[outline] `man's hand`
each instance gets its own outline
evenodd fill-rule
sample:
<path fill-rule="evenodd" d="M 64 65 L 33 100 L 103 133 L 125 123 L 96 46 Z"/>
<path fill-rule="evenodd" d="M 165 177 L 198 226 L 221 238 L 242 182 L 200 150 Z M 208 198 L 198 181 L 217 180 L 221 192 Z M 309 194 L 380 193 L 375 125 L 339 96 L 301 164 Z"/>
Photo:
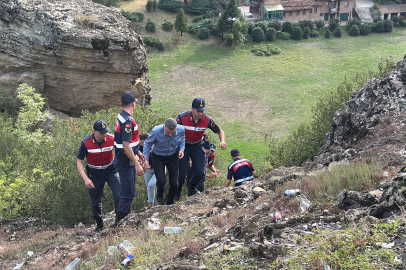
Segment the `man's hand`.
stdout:
<path fill-rule="evenodd" d="M 91 188 L 95 188 L 93 182 L 88 178 L 84 179 L 84 180 L 86 187 L 90 189 Z"/>
<path fill-rule="evenodd" d="M 147 169 L 151 168 L 151 167 L 148 160 L 146 160 L 143 164 L 143 168 L 144 170 Z"/>
<path fill-rule="evenodd" d="M 223 150 L 225 150 L 227 148 L 227 144 L 225 142 L 221 142 L 220 144 L 220 148 Z"/>
<path fill-rule="evenodd" d="M 136 170 L 136 174 L 137 176 L 141 176 L 144 175 L 144 171 L 142 167 L 141 167 L 139 163 L 136 165 L 135 164 Z"/>
<path fill-rule="evenodd" d="M 184 156 L 184 152 L 183 151 L 179 151 L 179 159 L 182 159 Z"/>
<path fill-rule="evenodd" d="M 219 170 L 215 170 L 214 175 L 215 173 L 215 177 L 219 177 L 220 175 L 220 171 Z"/>
<path fill-rule="evenodd" d="M 139 151 L 138 150 L 138 154 L 137 154 L 141 163 L 147 162 L 146 161 L 146 159 L 143 153 Z"/>

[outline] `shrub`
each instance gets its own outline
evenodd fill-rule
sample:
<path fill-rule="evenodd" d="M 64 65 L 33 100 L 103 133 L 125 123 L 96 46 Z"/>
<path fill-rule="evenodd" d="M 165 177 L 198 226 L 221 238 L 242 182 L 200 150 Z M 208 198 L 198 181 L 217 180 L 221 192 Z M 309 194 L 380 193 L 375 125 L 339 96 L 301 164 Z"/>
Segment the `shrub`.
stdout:
<path fill-rule="evenodd" d="M 157 5 L 157 4 L 156 0 L 153 0 L 153 11 L 156 11 Z"/>
<path fill-rule="evenodd" d="M 329 29 L 327 29 L 324 35 L 325 38 L 330 38 L 331 37 L 331 33 Z"/>
<path fill-rule="evenodd" d="M 315 23 L 316 27 L 320 30 L 323 26 L 324 28 L 325 23 L 322 19 L 319 19 L 315 21 Z"/>
<path fill-rule="evenodd" d="M 175 0 L 159 0 L 159 5 L 158 3 L 159 8 L 172 11 L 174 12 L 178 12 L 183 8 L 184 4 L 183 2 Z"/>
<path fill-rule="evenodd" d="M 274 41 L 276 38 L 276 30 L 273 28 L 267 28 L 266 33 L 265 31 L 265 36 L 267 41 Z"/>
<path fill-rule="evenodd" d="M 234 35 L 230 33 L 231 34 L 227 34 L 227 36 L 226 41 L 229 46 L 232 46 L 233 44 Z"/>
<path fill-rule="evenodd" d="M 121 14 L 127 19 L 131 21 L 142 21 L 144 18 L 144 14 L 140 12 L 127 12 L 123 10 L 121 10 Z"/>
<path fill-rule="evenodd" d="M 352 36 L 358 36 L 360 34 L 360 30 L 358 26 L 357 25 L 353 25 L 353 27 L 352 25 L 349 31 L 349 35 Z"/>
<path fill-rule="evenodd" d="M 187 5 L 187 11 L 194 14 L 203 14 L 208 12 L 217 14 L 220 11 L 212 4 L 214 3 L 210 0 L 196 0 Z M 207 18 L 212 18 L 214 15 L 210 17 Z"/>
<path fill-rule="evenodd" d="M 263 40 L 264 33 L 262 29 L 260 28 L 262 27 L 255 27 L 252 31 L 252 32 L 251 36 L 253 41 L 256 42 L 262 42 Z"/>
<path fill-rule="evenodd" d="M 255 24 L 251 23 L 248 23 L 248 34 L 251 35 L 252 34 L 252 30 L 255 28 Z"/>
<path fill-rule="evenodd" d="M 292 27 L 292 23 L 288 21 L 286 22 L 284 22 L 282 26 L 282 32 L 286 32 L 290 34 L 291 34 L 293 29 Z"/>
<path fill-rule="evenodd" d="M 299 23 L 303 31 L 307 26 L 310 29 L 308 30 L 312 30 L 314 28 L 315 22 L 311 20 L 307 19 L 303 20 L 299 20 Z"/>
<path fill-rule="evenodd" d="M 393 23 L 392 21 L 387 19 L 388 20 L 384 20 L 383 25 L 383 32 L 389 33 L 393 31 Z"/>
<path fill-rule="evenodd" d="M 150 46 L 151 46 L 151 47 L 159 44 L 160 42 L 160 40 L 158 38 L 150 36 L 144 36 L 144 41 L 145 45 Z"/>
<path fill-rule="evenodd" d="M 258 56 L 262 56 L 264 55 L 269 56 L 282 53 L 281 52 L 281 50 L 277 47 L 272 44 L 269 44 L 265 45 L 262 44 L 258 45 L 254 45 L 251 50 L 251 52 Z M 263 54 L 259 55 L 258 52 L 262 52 Z"/>
<path fill-rule="evenodd" d="M 161 42 L 159 42 L 157 46 L 158 50 L 163 51 L 165 50 L 165 47 L 163 43 Z"/>
<path fill-rule="evenodd" d="M 146 24 L 145 29 L 150 32 L 156 32 L 156 24 L 148 19 L 147 23 Z"/>
<path fill-rule="evenodd" d="M 310 28 L 307 26 L 306 26 L 303 31 L 303 37 L 304 39 L 308 39 L 310 35 Z"/>
<path fill-rule="evenodd" d="M 165 31 L 169 31 L 173 28 L 174 24 L 173 23 L 169 21 L 165 21 L 162 25 L 162 26 Z"/>
<path fill-rule="evenodd" d="M 403 27 L 406 27 L 406 20 L 402 19 L 399 21 L 399 25 Z"/>
<path fill-rule="evenodd" d="M 276 30 L 277 32 L 282 30 L 282 23 L 280 21 L 276 20 L 268 22 L 267 26 L 268 28 L 272 28 Z"/>
<path fill-rule="evenodd" d="M 360 29 L 361 25 L 361 21 L 359 19 L 355 18 L 351 19 L 347 22 L 346 29 L 348 32 L 353 25 L 357 25 Z"/>
<path fill-rule="evenodd" d="M 208 39 L 210 35 L 210 31 L 207 27 L 203 27 L 200 31 L 199 38 L 202 39 Z"/>
<path fill-rule="evenodd" d="M 341 37 L 342 35 L 340 26 L 339 28 L 338 26 L 334 32 L 334 36 L 337 37 Z"/>
<path fill-rule="evenodd" d="M 188 25 L 188 32 L 192 33 L 195 32 L 199 31 L 201 28 L 205 27 L 209 29 L 211 32 L 214 28 L 214 21 L 211 19 L 205 19 L 201 21 L 196 23 L 192 23 L 189 27 Z"/>
<path fill-rule="evenodd" d="M 366 36 L 370 34 L 371 32 L 371 24 L 373 25 L 373 23 L 366 23 L 365 23 L 361 25 L 360 30 L 360 35 Z"/>
<path fill-rule="evenodd" d="M 382 19 L 379 15 L 379 17 L 375 17 L 373 20 L 374 23 L 376 23 L 383 20 Z"/>
<path fill-rule="evenodd" d="M 319 32 L 318 31 L 314 29 L 315 30 L 311 30 L 310 33 L 310 37 L 318 37 L 319 36 Z"/>
<path fill-rule="evenodd" d="M 401 19 L 399 18 L 402 18 L 396 15 L 392 16 L 391 16 L 390 20 L 392 21 L 394 26 L 395 26 L 399 23 Z"/>
<path fill-rule="evenodd" d="M 378 33 L 382 33 L 384 29 L 383 21 L 377 21 L 372 28 L 372 31 Z"/>
<path fill-rule="evenodd" d="M 335 31 L 335 29 L 339 26 L 339 22 L 341 22 L 337 19 L 331 18 L 328 22 L 328 27 L 331 32 L 334 31 Z"/>
<path fill-rule="evenodd" d="M 153 9 L 154 1 L 152 0 L 148 0 L 146 6 L 147 11 L 151 12 Z"/>
<path fill-rule="evenodd" d="M 174 26 L 176 31 L 181 32 L 181 37 L 183 33 L 183 32 L 187 32 L 188 30 L 187 20 L 183 9 L 180 9 L 180 10 L 177 15 L 176 18 Z"/>
<path fill-rule="evenodd" d="M 267 25 L 264 21 L 258 21 L 260 22 L 256 23 L 256 26 L 261 28 L 265 34 L 266 31 Z"/>
<path fill-rule="evenodd" d="M 277 39 L 282 40 L 287 40 L 291 39 L 291 37 L 290 33 L 286 32 L 281 32 L 277 34 Z"/>
<path fill-rule="evenodd" d="M 204 19 L 204 15 L 200 15 L 195 17 L 194 17 L 192 22 L 195 23 L 202 21 Z"/>
<path fill-rule="evenodd" d="M 292 31 L 292 39 L 297 40 L 301 40 L 302 38 L 302 29 L 299 27 L 295 27 Z"/>

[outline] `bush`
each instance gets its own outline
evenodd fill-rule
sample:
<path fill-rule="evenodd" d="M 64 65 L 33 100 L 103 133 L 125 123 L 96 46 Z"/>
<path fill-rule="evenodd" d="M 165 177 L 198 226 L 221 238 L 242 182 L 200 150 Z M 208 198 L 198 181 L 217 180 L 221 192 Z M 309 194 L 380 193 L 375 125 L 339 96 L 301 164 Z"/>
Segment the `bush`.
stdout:
<path fill-rule="evenodd" d="M 302 29 L 299 27 L 295 27 L 292 31 L 292 39 L 297 40 L 301 40 L 302 38 Z"/>
<path fill-rule="evenodd" d="M 203 27 L 200 31 L 200 33 L 198 37 L 201 39 L 208 39 L 210 35 L 210 31 L 207 27 Z"/>
<path fill-rule="evenodd" d="M 166 31 L 170 31 L 174 26 L 174 24 L 173 23 L 169 21 L 165 21 L 162 25 L 163 29 Z"/>
<path fill-rule="evenodd" d="M 144 41 L 145 45 L 152 47 L 159 44 L 160 42 L 160 40 L 158 38 L 150 36 L 144 36 Z"/>
<path fill-rule="evenodd" d="M 306 26 L 303 31 L 303 37 L 304 39 L 308 39 L 310 35 L 310 28 L 307 26 Z"/>
<path fill-rule="evenodd" d="M 278 33 L 277 34 L 277 39 L 282 40 L 287 40 L 291 39 L 291 37 L 290 33 L 284 32 L 280 32 Z"/>
<path fill-rule="evenodd" d="M 163 43 L 161 42 L 159 42 L 157 46 L 158 50 L 163 51 L 165 50 L 165 47 Z"/>
<path fill-rule="evenodd" d="M 188 28 L 188 32 L 192 33 L 195 32 L 199 31 L 201 28 L 205 27 L 209 29 L 211 31 L 213 30 L 215 25 L 214 26 L 214 21 L 211 19 L 205 19 L 201 21 L 196 23 L 192 23 Z"/>
<path fill-rule="evenodd" d="M 121 14 L 127 19 L 131 21 L 142 21 L 144 18 L 144 14 L 140 12 L 127 12 L 123 10 L 121 10 Z"/>
<path fill-rule="evenodd" d="M 253 41 L 256 42 L 262 42 L 263 40 L 264 33 L 262 29 L 260 28 L 262 27 L 255 27 L 252 31 L 252 32 L 251 36 Z"/>
<path fill-rule="evenodd" d="M 360 29 L 361 25 L 361 21 L 359 19 L 355 18 L 351 19 L 347 22 L 346 29 L 348 32 L 353 25 L 357 25 Z"/>
<path fill-rule="evenodd" d="M 392 21 L 394 26 L 396 26 L 400 21 L 401 19 L 402 18 L 396 15 L 393 16 L 391 16 L 390 20 Z"/>
<path fill-rule="evenodd" d="M 330 38 L 331 37 L 331 33 L 329 29 L 327 29 L 324 35 L 325 38 Z"/>
<path fill-rule="evenodd" d="M 148 0 L 146 6 L 147 11 L 151 12 L 153 9 L 154 1 L 152 0 Z"/>
<path fill-rule="evenodd" d="M 374 33 L 375 32 L 378 33 L 382 33 L 384 30 L 384 26 L 383 21 L 377 21 L 372 29 Z"/>
<path fill-rule="evenodd" d="M 265 31 L 265 36 L 267 41 L 274 41 L 276 38 L 276 30 L 273 28 L 267 28 L 266 33 Z"/>
<path fill-rule="evenodd" d="M 293 29 L 292 24 L 291 22 L 287 21 L 288 22 L 284 22 L 282 26 L 282 32 L 286 32 L 290 34 L 291 34 Z"/>
<path fill-rule="evenodd" d="M 175 12 L 179 12 L 182 7 L 183 9 L 184 4 L 182 1 L 172 0 L 159 0 L 159 5 L 158 3 L 159 8 L 172 11 Z"/>
<path fill-rule="evenodd" d="M 152 33 L 156 32 L 156 24 L 148 19 L 147 23 L 146 24 L 145 29 L 150 32 L 154 32 Z"/>
<path fill-rule="evenodd" d="M 299 23 L 303 31 L 307 26 L 310 29 L 308 30 L 312 30 L 314 28 L 315 22 L 311 20 L 307 19 L 303 20 L 299 20 Z"/>
<path fill-rule="evenodd" d="M 272 28 L 276 30 L 277 32 L 282 30 L 282 23 L 280 21 L 276 20 L 268 22 L 267 26 L 268 28 Z"/>
<path fill-rule="evenodd" d="M 335 37 L 339 37 L 339 39 L 342 35 L 341 28 L 339 27 L 338 26 L 334 32 L 334 35 Z"/>
<path fill-rule="evenodd" d="M 331 18 L 328 22 L 328 27 L 331 32 L 335 31 L 335 29 L 339 26 L 339 22 L 341 22 L 337 19 Z"/>
<path fill-rule="evenodd" d="M 209 17 L 205 17 L 208 18 L 213 18 L 214 15 L 213 13 L 217 13 L 216 14 L 220 11 L 212 4 L 214 3 L 210 0 L 196 0 L 187 5 L 187 11 L 194 14 L 202 14 L 207 13 L 209 12 L 213 14 L 213 16 Z"/>
<path fill-rule="evenodd" d="M 281 50 L 277 47 L 272 44 L 263 45 L 261 44 L 259 45 L 254 45 L 251 49 L 251 51 L 254 55 L 261 56 L 265 55 L 268 56 L 279 54 L 281 53 Z M 259 54 L 257 53 L 261 52 L 264 54 Z"/>
<path fill-rule="evenodd" d="M 310 33 L 310 37 L 318 37 L 319 36 L 319 32 L 316 30 L 311 30 Z"/>
<path fill-rule="evenodd" d="M 315 23 L 316 27 L 320 30 L 323 26 L 324 28 L 325 23 L 322 19 L 319 19 L 315 21 Z"/>
<path fill-rule="evenodd" d="M 382 19 L 379 15 L 379 17 L 375 17 L 373 20 L 374 23 L 376 23 L 383 20 Z"/>
<path fill-rule="evenodd" d="M 260 22 L 256 23 L 256 26 L 261 28 L 265 34 L 266 31 L 267 25 L 264 21 L 258 21 Z"/>
<path fill-rule="evenodd" d="M 406 20 L 402 19 L 399 21 L 399 25 L 403 27 L 406 27 Z"/>
<path fill-rule="evenodd" d="M 229 46 L 232 46 L 233 45 L 234 35 L 230 33 L 231 34 L 227 34 L 226 41 Z"/>
<path fill-rule="evenodd" d="M 255 28 L 255 24 L 251 23 L 248 23 L 248 34 L 251 35 L 252 34 L 252 30 Z"/>
<path fill-rule="evenodd" d="M 371 24 L 373 25 L 373 23 L 366 23 L 365 23 L 361 25 L 360 30 L 360 35 L 366 36 L 370 34 L 371 32 Z"/>
<path fill-rule="evenodd" d="M 204 15 L 200 15 L 195 17 L 194 17 L 192 22 L 195 23 L 202 21 L 204 19 Z"/>
<path fill-rule="evenodd" d="M 389 33 L 393 31 L 393 23 L 392 21 L 387 19 L 388 20 L 384 20 L 383 25 L 383 32 Z"/>
<path fill-rule="evenodd" d="M 352 25 L 349 31 L 349 35 L 352 36 L 358 36 L 360 34 L 360 30 L 358 26 L 357 25 L 353 25 L 353 27 Z"/>

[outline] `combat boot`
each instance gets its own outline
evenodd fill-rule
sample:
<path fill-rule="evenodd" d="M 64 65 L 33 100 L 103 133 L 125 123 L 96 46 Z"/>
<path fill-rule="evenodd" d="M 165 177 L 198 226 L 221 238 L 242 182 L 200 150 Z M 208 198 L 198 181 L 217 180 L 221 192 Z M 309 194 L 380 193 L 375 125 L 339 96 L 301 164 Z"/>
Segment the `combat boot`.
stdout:
<path fill-rule="evenodd" d="M 104 224 L 102 219 L 96 219 L 97 226 L 94 231 L 95 232 L 99 232 L 104 228 Z"/>

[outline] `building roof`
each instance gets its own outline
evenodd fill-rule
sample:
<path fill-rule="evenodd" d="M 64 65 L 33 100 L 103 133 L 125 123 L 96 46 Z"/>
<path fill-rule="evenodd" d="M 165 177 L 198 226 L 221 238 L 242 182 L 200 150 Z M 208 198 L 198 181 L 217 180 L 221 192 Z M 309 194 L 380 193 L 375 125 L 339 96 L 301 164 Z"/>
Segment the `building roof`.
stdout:
<path fill-rule="evenodd" d="M 395 5 L 379 5 L 379 9 L 382 14 L 399 13 L 401 13 L 406 12 L 406 4 L 399 4 Z"/>
<path fill-rule="evenodd" d="M 294 1 L 289 0 L 287 1 L 281 1 L 281 3 L 285 10 L 286 11 L 302 10 L 309 9 L 314 8 L 312 7 L 322 6 L 322 4 L 321 2 L 317 2 L 313 0 L 304 0 L 298 1 L 292 0 Z"/>
<path fill-rule="evenodd" d="M 265 5 L 264 8 L 267 12 L 278 11 L 283 11 L 284 9 L 284 7 L 280 4 L 276 4 L 278 5 Z"/>

